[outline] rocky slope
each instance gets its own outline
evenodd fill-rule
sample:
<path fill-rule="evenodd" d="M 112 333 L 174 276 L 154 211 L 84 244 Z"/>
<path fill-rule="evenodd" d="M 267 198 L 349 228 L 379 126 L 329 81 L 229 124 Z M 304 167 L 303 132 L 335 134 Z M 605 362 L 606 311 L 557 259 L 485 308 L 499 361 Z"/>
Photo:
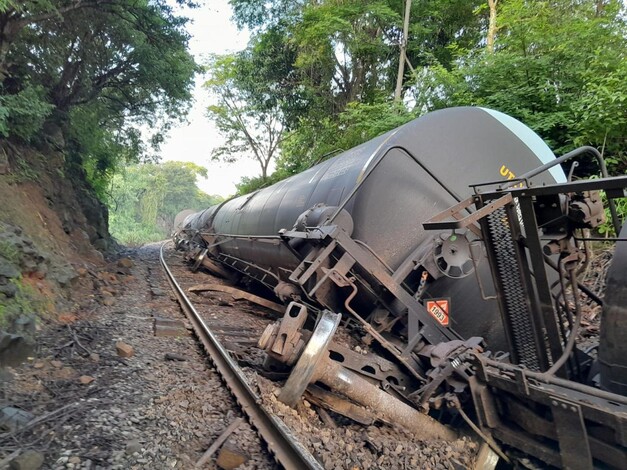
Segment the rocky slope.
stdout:
<path fill-rule="evenodd" d="M 46 141 L 36 149 L 5 140 L 0 143 L 0 366 L 18 361 L 25 353 L 24 349 L 14 349 L 24 340 L 6 335 L 12 332 L 28 338 L 37 322 L 36 318 L 53 314 L 67 307 L 72 301 L 72 285 L 81 270 L 91 268 L 103 262 L 105 252 L 115 246 L 108 234 L 106 207 L 94 197 L 82 169 L 67 162 L 59 142 Z"/>

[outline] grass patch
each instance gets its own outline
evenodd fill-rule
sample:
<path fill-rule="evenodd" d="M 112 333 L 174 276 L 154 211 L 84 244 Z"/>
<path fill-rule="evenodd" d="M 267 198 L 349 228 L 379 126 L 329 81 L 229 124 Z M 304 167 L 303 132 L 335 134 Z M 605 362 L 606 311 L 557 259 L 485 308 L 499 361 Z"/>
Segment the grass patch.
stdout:
<path fill-rule="evenodd" d="M 0 294 L 0 327 L 5 327 L 13 320 L 21 315 L 28 314 L 33 314 L 40 316 L 45 313 L 53 310 L 53 305 L 50 299 L 40 293 L 37 289 L 22 278 L 12 280 L 17 289 L 17 294 L 11 298 L 7 298 L 2 294 Z"/>
<path fill-rule="evenodd" d="M 0 240 L 0 255 L 11 263 L 17 265 L 21 260 L 21 256 L 19 251 L 14 244 L 4 240 Z"/>
<path fill-rule="evenodd" d="M 25 160 L 19 157 L 15 161 L 15 165 L 10 173 L 4 176 L 9 184 L 15 184 L 24 183 L 30 181 L 34 182 L 38 180 L 38 175 L 36 170 Z"/>
<path fill-rule="evenodd" d="M 127 246 L 140 246 L 146 243 L 161 241 L 167 238 L 167 234 L 155 227 L 150 227 L 133 221 L 129 221 L 125 224 L 117 223 L 114 219 L 110 224 L 110 231 L 113 237 L 119 242 Z"/>

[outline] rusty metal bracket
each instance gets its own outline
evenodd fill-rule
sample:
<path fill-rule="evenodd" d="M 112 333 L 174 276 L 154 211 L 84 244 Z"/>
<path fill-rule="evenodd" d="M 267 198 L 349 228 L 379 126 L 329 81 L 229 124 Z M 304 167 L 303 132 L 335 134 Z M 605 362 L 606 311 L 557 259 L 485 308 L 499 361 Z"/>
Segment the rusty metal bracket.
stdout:
<path fill-rule="evenodd" d="M 342 364 L 346 368 L 359 373 L 374 380 L 378 381 L 383 389 L 390 387 L 404 395 L 414 386 L 416 381 L 414 377 L 406 373 L 395 363 L 390 361 L 379 355 L 370 353 L 364 354 L 356 352 L 348 348 L 335 343 L 331 343 L 328 348 L 331 353 L 331 358 Z"/>
<path fill-rule="evenodd" d="M 593 463 L 591 451 L 588 442 L 588 437 L 581 406 L 574 402 L 563 399 L 559 397 L 551 397 L 551 408 L 559 442 L 560 452 L 563 468 L 574 470 L 587 470 L 593 468 Z"/>
<path fill-rule="evenodd" d="M 451 230 L 467 228 L 477 235 L 481 236 L 481 230 L 474 224 L 480 219 L 490 214 L 496 210 L 510 203 L 513 199 L 511 193 L 506 193 L 505 195 L 465 217 L 461 217 L 460 212 L 466 209 L 476 203 L 476 197 L 472 196 L 463 201 L 440 213 L 423 223 L 424 230 Z M 451 217 L 456 220 L 451 221 L 446 219 Z"/>
<path fill-rule="evenodd" d="M 320 251 L 313 250 L 292 273 L 289 278 L 290 281 L 303 285 L 314 275 L 316 271 L 329 256 L 335 248 L 336 244 L 332 241 Z"/>
<path fill-rule="evenodd" d="M 195 258 L 194 263 L 191 268 L 192 273 L 193 272 L 197 272 L 208 252 L 208 251 L 209 250 L 205 249 Z"/>
<path fill-rule="evenodd" d="M 194 293 L 207 292 L 205 291 L 221 292 L 229 294 L 236 300 L 244 299 L 262 306 L 279 313 L 283 313 L 286 309 L 283 305 L 276 303 L 255 295 L 244 291 L 243 290 L 220 284 L 202 284 L 187 288 L 188 292 Z"/>
<path fill-rule="evenodd" d="M 288 307 L 285 315 L 279 326 L 275 339 L 270 350 L 275 354 L 286 357 L 290 357 L 301 338 L 300 330 L 307 319 L 307 310 L 305 306 L 292 302 Z"/>

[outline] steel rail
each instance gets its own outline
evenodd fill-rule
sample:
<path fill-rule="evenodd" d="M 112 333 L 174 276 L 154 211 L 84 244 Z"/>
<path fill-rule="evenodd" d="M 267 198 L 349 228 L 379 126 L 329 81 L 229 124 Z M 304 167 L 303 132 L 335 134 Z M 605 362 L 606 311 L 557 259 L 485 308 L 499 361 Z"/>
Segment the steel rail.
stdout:
<path fill-rule="evenodd" d="M 166 274 L 167 279 L 184 312 L 192 324 L 195 332 L 199 339 L 203 344 L 212 361 L 241 408 L 275 457 L 278 463 L 288 470 L 297 469 L 311 469 L 322 470 L 320 463 L 293 437 L 291 432 L 282 421 L 266 412 L 260 404 L 262 400 L 249 386 L 243 373 L 202 319 L 175 279 L 164 258 L 164 247 L 167 242 L 163 242 L 160 251 L 160 262 Z"/>

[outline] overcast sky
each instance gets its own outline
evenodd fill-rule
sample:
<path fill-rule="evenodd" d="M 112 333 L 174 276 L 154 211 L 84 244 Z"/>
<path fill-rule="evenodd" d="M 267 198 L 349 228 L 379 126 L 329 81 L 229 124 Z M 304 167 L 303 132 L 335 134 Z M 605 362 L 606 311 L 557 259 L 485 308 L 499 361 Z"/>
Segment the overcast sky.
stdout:
<path fill-rule="evenodd" d="M 245 159 L 233 164 L 225 164 L 211 161 L 211 150 L 221 144 L 222 139 L 210 120 L 206 116 L 206 109 L 210 101 L 208 93 L 202 87 L 205 78 L 198 75 L 194 92 L 195 102 L 188 117 L 189 124 L 172 129 L 167 140 L 162 146 L 161 156 L 163 160 L 191 161 L 208 169 L 209 178 L 199 181 L 200 188 L 209 194 L 232 195 L 235 191 L 235 184 L 243 176 L 256 176 L 261 173 L 257 162 Z M 210 0 L 202 7 L 192 10 L 184 10 L 183 14 L 193 20 L 188 26 L 188 30 L 192 37 L 190 44 L 191 52 L 199 63 L 205 63 L 207 54 L 233 52 L 244 48 L 250 36 L 247 31 L 239 31 L 231 21 L 232 12 L 227 0 Z"/>

